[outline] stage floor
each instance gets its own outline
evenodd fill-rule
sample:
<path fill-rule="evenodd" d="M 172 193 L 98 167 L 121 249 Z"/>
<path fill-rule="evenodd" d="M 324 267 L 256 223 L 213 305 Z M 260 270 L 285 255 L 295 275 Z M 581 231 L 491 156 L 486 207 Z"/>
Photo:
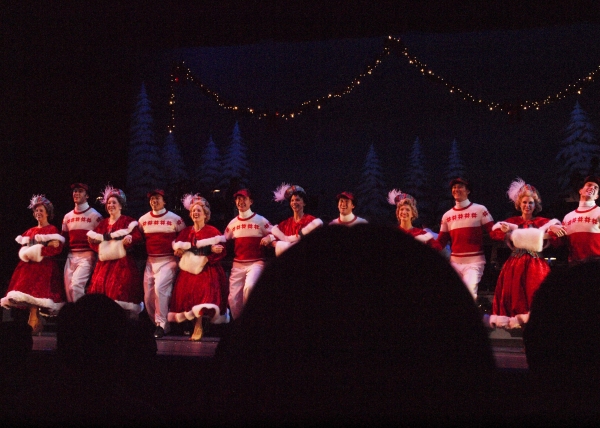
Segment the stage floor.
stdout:
<path fill-rule="evenodd" d="M 157 354 L 160 356 L 174 356 L 204 358 L 212 358 L 219 342 L 219 337 L 206 337 L 198 342 L 193 342 L 189 340 L 189 336 L 167 336 L 156 340 L 157 346 Z M 497 367 L 501 369 L 520 369 L 525 370 L 528 368 L 524 349 L 521 338 L 504 335 L 505 332 L 496 333 L 492 331 L 490 338 Z M 40 352 L 56 350 L 56 334 L 52 332 L 45 332 L 38 336 L 33 336 L 33 350 Z"/>

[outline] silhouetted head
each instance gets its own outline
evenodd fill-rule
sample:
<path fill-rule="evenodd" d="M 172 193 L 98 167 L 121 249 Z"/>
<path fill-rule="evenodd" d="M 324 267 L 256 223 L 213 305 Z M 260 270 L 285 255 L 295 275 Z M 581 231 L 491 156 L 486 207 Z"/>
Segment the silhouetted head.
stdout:
<path fill-rule="evenodd" d="M 221 341 L 218 349 L 220 389 L 218 398 L 222 415 L 228 422 L 239 423 L 296 424 L 316 422 L 329 424 L 436 421 L 476 419 L 483 408 L 482 402 L 492 385 L 490 378 L 494 369 L 494 363 L 487 335 L 471 296 L 452 268 L 440 255 L 407 235 L 393 229 L 368 225 L 359 225 L 353 228 L 322 228 L 308 235 L 265 268 L 240 318 L 232 328 L 231 336 Z"/>

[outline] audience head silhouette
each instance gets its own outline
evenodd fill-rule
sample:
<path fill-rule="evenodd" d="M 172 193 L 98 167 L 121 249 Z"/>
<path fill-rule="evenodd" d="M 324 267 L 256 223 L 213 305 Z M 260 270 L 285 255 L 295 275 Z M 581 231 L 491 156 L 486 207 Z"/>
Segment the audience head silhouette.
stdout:
<path fill-rule="evenodd" d="M 359 225 L 353 228 L 326 227 L 310 234 L 267 267 L 255 287 L 242 316 L 232 327 L 231 335 L 221 340 L 217 353 L 220 384 L 217 407 L 224 421 L 232 423 L 301 424 L 318 422 L 332 424 L 365 423 L 449 422 L 481 418 L 483 410 L 490 411 L 483 403 L 493 378 L 494 362 L 487 335 L 471 296 L 450 266 L 435 252 L 407 235 L 390 228 L 370 225 Z"/>

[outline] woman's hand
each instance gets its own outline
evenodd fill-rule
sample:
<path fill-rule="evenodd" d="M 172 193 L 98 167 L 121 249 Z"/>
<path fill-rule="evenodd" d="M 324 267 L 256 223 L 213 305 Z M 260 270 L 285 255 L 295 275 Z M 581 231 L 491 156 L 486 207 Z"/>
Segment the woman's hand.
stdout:
<path fill-rule="evenodd" d="M 268 236 L 263 237 L 260 242 L 260 245 L 265 246 L 269 246 L 274 240 L 274 238 L 270 235 L 266 235 Z"/>
<path fill-rule="evenodd" d="M 132 242 L 132 236 L 130 235 L 126 235 L 123 239 L 123 244 L 126 245 L 130 245 Z"/>
<path fill-rule="evenodd" d="M 90 237 L 88 237 L 88 243 L 94 245 L 100 244 L 102 242 L 99 240 L 93 239 Z"/>
<path fill-rule="evenodd" d="M 500 228 L 500 229 L 503 233 L 507 233 L 510 229 L 509 225 L 506 223 L 502 222 Z"/>
<path fill-rule="evenodd" d="M 184 250 L 180 248 L 174 251 L 174 255 L 178 257 L 182 257 L 184 253 Z"/>
<path fill-rule="evenodd" d="M 48 242 L 47 245 L 48 246 L 56 248 L 60 245 L 58 240 L 52 240 Z"/>
<path fill-rule="evenodd" d="M 211 251 L 218 254 L 222 252 L 224 248 L 223 245 L 217 244 L 211 246 Z"/>
<path fill-rule="evenodd" d="M 566 235 L 566 229 L 561 225 L 553 225 L 549 227 L 549 231 L 555 234 L 556 236 L 561 237 Z"/>

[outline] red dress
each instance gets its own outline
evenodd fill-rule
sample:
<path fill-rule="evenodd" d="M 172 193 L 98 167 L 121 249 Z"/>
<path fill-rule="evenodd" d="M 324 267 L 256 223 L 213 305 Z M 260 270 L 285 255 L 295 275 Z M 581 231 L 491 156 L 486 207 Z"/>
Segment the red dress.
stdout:
<path fill-rule="evenodd" d="M 62 272 L 54 257 L 62 252 L 63 242 L 59 241 L 59 247 L 44 246 L 41 251 L 43 258 L 40 262 L 31 261 L 25 262 L 21 260 L 18 264 L 11 278 L 6 296 L 1 301 L 2 306 L 7 307 L 11 306 L 24 308 L 30 305 L 37 306 L 52 315 L 56 315 L 66 300 L 65 292 L 62 282 Z M 53 224 L 42 227 L 34 227 L 26 231 L 22 236 L 34 240 L 35 235 L 55 235 L 60 236 L 58 229 Z"/>
<path fill-rule="evenodd" d="M 127 251 L 126 256 L 120 259 L 103 261 L 98 260 L 94 269 L 90 284 L 85 294 L 99 293 L 104 294 L 114 300 L 125 309 L 134 313 L 139 313 L 142 309 L 143 294 L 142 277 L 137 267 L 134 257 Z M 93 231 L 101 234 L 110 233 L 129 228 L 131 223 L 135 221 L 135 226 L 130 233 L 132 242 L 124 247 L 129 251 L 134 245 L 142 243 L 143 239 L 136 220 L 122 214 L 113 225 L 109 225 L 109 219 L 103 219 Z M 89 246 L 98 253 L 99 247 L 98 243 Z"/>
<path fill-rule="evenodd" d="M 543 281 L 550 272 L 550 268 L 544 258 L 538 253 L 519 249 L 515 249 L 504 265 L 497 280 L 493 302 L 493 315 L 513 317 L 520 314 L 528 314 L 533 296 Z M 540 228 L 548 223 L 550 219 L 539 217 L 526 221 L 520 216 L 508 218 L 505 222 L 514 224 L 521 228 Z M 499 229 L 490 231 L 490 237 L 495 240 L 504 240 L 506 234 Z"/>
<path fill-rule="evenodd" d="M 193 274 L 184 270 L 180 270 L 172 292 L 168 321 L 173 322 L 181 322 L 205 316 L 210 317 L 211 322 L 216 324 L 229 322 L 229 315 L 227 310 L 228 282 L 220 262 L 226 255 L 225 249 L 220 253 L 211 253 L 207 255 L 208 261 L 199 274 Z M 214 226 L 206 225 L 196 232 L 193 226 L 188 227 L 180 232 L 175 242 L 189 242 L 194 248 L 197 241 L 222 235 Z"/>

